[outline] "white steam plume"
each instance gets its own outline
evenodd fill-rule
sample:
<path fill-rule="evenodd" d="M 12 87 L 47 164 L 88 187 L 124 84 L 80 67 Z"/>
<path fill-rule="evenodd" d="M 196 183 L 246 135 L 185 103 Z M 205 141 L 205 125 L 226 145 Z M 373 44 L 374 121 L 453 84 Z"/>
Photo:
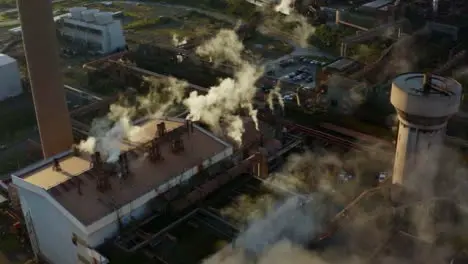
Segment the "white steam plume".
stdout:
<path fill-rule="evenodd" d="M 275 11 L 278 12 L 282 13 L 286 15 L 290 15 L 293 11 L 292 7 L 295 1 L 296 0 L 281 0 L 281 2 L 275 7 Z"/>
<path fill-rule="evenodd" d="M 244 131 L 244 126 L 239 114 L 242 109 L 246 110 L 255 123 L 256 129 L 258 130 L 257 110 L 254 108 L 253 103 L 256 92 L 256 83 L 263 73 L 263 69 L 252 64 L 246 61 L 242 58 L 242 54 L 244 47 L 238 38 L 235 32 L 231 30 L 221 30 L 215 37 L 196 49 L 197 54 L 204 57 L 209 57 L 217 65 L 227 62 L 236 66 L 236 71 L 233 78 L 222 79 L 218 85 L 210 88 L 209 92 L 205 95 L 200 95 L 195 91 L 191 93 L 189 97 L 184 100 L 184 104 L 189 110 L 189 114 L 187 118 L 193 121 L 197 121 L 201 120 L 211 126 L 213 130 L 220 132 L 224 126 L 227 131 L 228 136 L 240 144 L 242 141 L 242 135 Z"/>
<path fill-rule="evenodd" d="M 281 108 L 284 109 L 284 101 L 280 91 L 281 90 L 279 80 L 278 82 L 275 86 L 274 89 L 270 90 L 268 95 L 267 98 L 267 103 L 268 105 L 271 110 L 274 110 L 274 99 L 276 98 Z"/>
<path fill-rule="evenodd" d="M 309 47 L 309 39 L 315 32 L 315 27 L 309 24 L 308 19 L 302 15 L 296 12 L 296 11 L 293 7 L 295 0 L 282 0 L 279 4 L 275 6 L 273 15 L 268 9 L 264 10 L 264 16 L 261 30 L 274 35 L 278 35 L 295 43 L 304 48 Z M 281 13 L 283 16 L 277 14 Z"/>
<path fill-rule="evenodd" d="M 306 17 L 296 13 L 293 13 L 285 18 L 285 22 L 288 23 L 295 23 L 296 25 L 293 30 L 293 35 L 298 44 L 302 47 L 308 47 L 309 45 L 309 40 L 311 36 L 315 33 L 316 28 L 309 24 Z"/>
<path fill-rule="evenodd" d="M 257 256 L 273 245 L 283 240 L 287 240 L 300 245 L 304 245 L 312 238 L 318 235 L 323 229 L 321 222 L 322 213 L 318 210 L 319 204 L 314 201 L 312 197 L 308 198 L 297 196 L 293 196 L 272 210 L 263 218 L 253 222 L 246 229 L 234 242 L 235 247 L 239 247 L 246 251 L 249 255 Z"/>
<path fill-rule="evenodd" d="M 244 50 L 244 46 L 238 37 L 236 33 L 232 30 L 223 29 L 218 32 L 216 36 L 197 48 L 196 52 L 199 56 L 206 57 L 210 58 L 217 66 L 222 63 L 227 62 L 231 63 L 237 66 L 240 66 L 247 63 L 242 59 L 242 53 Z"/>
<path fill-rule="evenodd" d="M 450 240 L 445 239 L 451 236 L 459 237 L 461 230 L 466 229 L 467 220 L 438 220 L 431 226 L 442 239 L 434 244 L 428 244 L 421 240 L 429 231 L 421 227 L 444 215 L 427 209 L 434 208 L 433 198 L 450 196 L 462 206 L 466 206 L 466 169 L 461 163 L 460 157 L 448 150 L 444 150 L 442 167 L 423 165 L 438 162 L 433 160 L 425 162 L 419 166 L 412 172 L 417 179 L 419 189 L 430 191 L 436 182 L 438 193 L 422 192 L 422 203 L 415 203 L 414 198 L 401 201 L 405 211 L 404 219 L 408 222 L 402 226 L 396 224 L 394 216 L 402 217 L 400 207 L 388 199 L 389 186 L 385 184 L 379 188 L 371 188 L 365 179 L 376 180 L 368 173 L 391 169 L 393 152 L 387 152 L 377 145 L 369 151 L 351 153 L 340 158 L 338 155 L 318 154 L 308 152 L 304 155 L 295 155 L 287 164 L 283 170 L 283 181 L 274 180 L 276 184 L 302 193 L 313 193 L 319 191 L 324 194 L 324 200 L 333 204 L 348 205 L 341 226 L 341 231 L 334 235 L 332 245 L 327 246 L 324 251 L 312 252 L 304 249 L 302 237 L 307 240 L 307 235 L 322 231 L 321 227 L 333 212 L 328 212 L 327 205 L 323 205 L 321 200 L 311 199 L 319 204 L 310 207 L 310 213 L 295 211 L 302 206 L 295 206 L 294 196 L 278 207 L 269 199 L 273 206 L 257 205 L 255 199 L 245 204 L 237 203 L 232 206 L 238 217 L 246 217 L 249 213 L 242 211 L 269 208 L 270 211 L 251 223 L 233 244 L 207 259 L 204 264 L 296 263 L 341 264 L 384 263 L 382 264 L 421 263 L 433 264 L 445 263 L 457 248 L 452 248 Z M 337 181 L 340 169 L 345 169 L 353 173 L 355 177 L 353 181 L 344 184 Z M 428 170 L 440 170 L 443 174 L 441 178 L 427 179 Z M 360 194 L 367 194 L 357 201 L 353 199 Z M 351 194 L 347 192 L 349 188 L 356 188 Z M 277 174 L 272 179 L 279 179 Z M 229 214 L 229 220 L 234 216 Z"/>
<path fill-rule="evenodd" d="M 188 41 L 187 37 L 185 37 L 182 39 L 181 40 L 177 34 L 173 34 L 172 37 L 172 44 L 176 47 L 182 46 L 188 43 Z"/>
<path fill-rule="evenodd" d="M 165 114 L 173 104 L 181 103 L 187 83 L 171 77 L 161 80 L 149 77 L 144 79 L 149 85 L 149 92 L 146 96 L 137 98 L 137 104 L 133 106 L 127 106 L 124 104 L 114 104 L 110 106 L 109 112 L 106 117 L 93 120 L 90 131 L 91 136 L 81 142 L 78 147 L 82 151 L 92 154 L 96 152 L 100 152 L 106 162 L 112 163 L 118 160 L 121 150 L 122 145 L 125 141 L 136 142 L 143 142 L 151 139 L 154 135 L 149 135 L 139 126 L 134 126 L 131 120 L 139 113 L 145 116 L 155 117 L 159 117 Z"/>

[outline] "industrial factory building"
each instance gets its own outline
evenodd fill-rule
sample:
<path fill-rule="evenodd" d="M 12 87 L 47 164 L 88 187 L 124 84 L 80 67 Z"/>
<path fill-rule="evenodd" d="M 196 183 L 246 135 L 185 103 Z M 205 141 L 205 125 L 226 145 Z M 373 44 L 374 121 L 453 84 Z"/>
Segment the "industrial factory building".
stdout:
<path fill-rule="evenodd" d="M 0 86 L 0 102 L 8 98 L 16 96 L 22 93 L 23 91 L 21 83 L 21 78 L 17 61 L 9 56 L 4 54 L 0 54 L 0 79 L 2 80 Z"/>
<path fill-rule="evenodd" d="M 212 167 L 233 154 L 233 148 L 204 129 L 190 122 L 176 119 L 155 120 L 151 119 L 140 122 L 142 141 L 122 143 L 119 161 L 113 164 L 106 162 L 100 153 L 88 154 L 76 150 L 58 154 L 46 160 L 30 166 L 12 175 L 13 183 L 17 188 L 26 223 L 34 250 L 51 263 L 67 264 L 78 263 L 105 263 L 108 261 L 93 249 L 108 239 L 118 234 L 120 227 L 135 219 L 140 219 L 152 213 L 151 202 L 156 197 L 174 187 L 186 183 L 200 172 Z M 53 228 L 49 227 L 53 218 Z"/>
<path fill-rule="evenodd" d="M 120 20 L 115 20 L 112 12 L 101 12 L 95 9 L 87 9 L 84 7 L 75 7 L 70 9 L 70 16 L 64 17 L 60 20 L 58 28 L 61 35 L 67 38 L 71 41 L 77 41 L 86 44 L 88 48 L 100 53 L 105 54 L 124 49 L 126 44 L 121 23 Z"/>

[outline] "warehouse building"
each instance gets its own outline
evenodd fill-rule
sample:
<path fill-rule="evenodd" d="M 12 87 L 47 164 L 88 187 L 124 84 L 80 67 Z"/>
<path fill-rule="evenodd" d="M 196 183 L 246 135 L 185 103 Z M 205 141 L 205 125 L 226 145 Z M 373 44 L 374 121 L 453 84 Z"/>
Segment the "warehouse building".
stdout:
<path fill-rule="evenodd" d="M 121 143 L 119 161 L 115 163 L 107 163 L 104 155 L 98 152 L 94 154 L 87 154 L 77 150 L 65 152 L 30 166 L 12 175 L 12 182 L 16 186 L 33 248 L 36 254 L 52 263 L 62 264 L 89 263 L 108 263 L 107 259 L 93 249 L 119 233 L 121 227 L 135 220 L 148 216 L 154 211 L 153 205 L 154 198 L 174 187 L 185 183 L 201 171 L 218 166 L 220 162 L 233 154 L 233 148 L 204 129 L 192 123 L 177 119 L 148 119 L 138 122 L 142 136 L 137 140 Z M 52 218 L 54 228 L 50 228 Z"/>
<path fill-rule="evenodd" d="M 18 66 L 17 61 L 9 56 L 4 54 L 0 54 L 0 78 L 1 82 L 0 87 L 0 102 L 8 98 L 17 96 L 21 94 L 23 90 L 21 83 L 21 78 Z"/>
<path fill-rule="evenodd" d="M 96 9 L 87 9 L 84 7 L 75 7 L 70 9 L 70 15 L 61 18 L 58 22 L 58 29 L 61 35 L 72 42 L 76 42 L 84 44 L 88 48 L 102 54 L 106 54 L 125 49 L 126 43 L 121 22 L 120 20 L 114 18 L 114 13 L 108 12 L 101 12 Z"/>

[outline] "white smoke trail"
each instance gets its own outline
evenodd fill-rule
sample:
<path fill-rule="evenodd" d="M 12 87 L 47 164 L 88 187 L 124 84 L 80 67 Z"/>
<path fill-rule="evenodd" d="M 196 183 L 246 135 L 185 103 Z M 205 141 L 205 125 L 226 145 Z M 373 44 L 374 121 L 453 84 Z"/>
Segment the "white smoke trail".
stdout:
<path fill-rule="evenodd" d="M 275 7 L 275 11 L 278 12 L 282 13 L 286 15 L 290 15 L 293 11 L 292 7 L 295 1 L 296 0 L 281 0 L 281 2 Z"/>
<path fill-rule="evenodd" d="M 197 48 L 196 52 L 199 56 L 206 57 L 210 58 L 216 65 L 222 64 L 220 63 L 228 62 L 238 66 L 242 65 L 247 63 L 242 59 L 242 53 L 244 50 L 244 46 L 236 34 L 233 30 L 223 29 L 218 32 L 216 36 Z"/>
<path fill-rule="evenodd" d="M 242 139 L 242 135 L 244 131 L 244 125 L 242 120 L 239 115 L 239 110 L 245 109 L 253 120 L 258 131 L 258 127 L 257 112 L 253 105 L 254 98 L 256 94 L 257 89 L 255 85 L 258 80 L 263 74 L 263 69 L 246 61 L 242 58 L 242 54 L 244 47 L 234 31 L 222 29 L 213 39 L 211 39 L 196 49 L 197 54 L 204 57 L 208 57 L 217 65 L 227 62 L 234 65 L 236 69 L 234 76 L 220 81 L 218 85 L 210 88 L 209 92 L 205 95 L 199 95 L 196 91 L 192 92 L 188 98 L 184 100 L 184 104 L 189 110 L 189 114 L 187 118 L 193 121 L 202 121 L 211 126 L 214 131 L 222 131 L 223 123 L 226 127 L 228 136 L 241 145 Z"/>
<path fill-rule="evenodd" d="M 274 99 L 276 98 L 281 108 L 284 109 L 284 101 L 280 91 L 281 90 L 280 83 L 278 82 L 273 89 L 269 91 L 269 93 L 267 97 L 267 103 L 270 109 L 273 110 L 274 110 Z"/>
<path fill-rule="evenodd" d="M 323 231 L 326 215 L 323 203 L 323 198 L 318 195 L 313 195 L 308 197 L 296 196 L 292 196 L 283 202 L 273 206 L 264 216 L 251 222 L 244 232 L 241 233 L 233 243 L 214 255 L 206 259 L 202 264 L 215 264 L 228 263 L 237 264 L 260 263 L 326 263 L 325 261 L 302 248 L 311 240 L 318 236 Z M 271 203 L 272 199 L 266 199 Z"/>
<path fill-rule="evenodd" d="M 309 24 L 306 17 L 296 13 L 292 13 L 292 14 L 286 17 L 285 20 L 286 23 L 295 23 L 296 25 L 293 30 L 293 32 L 292 32 L 296 42 L 302 47 L 308 47 L 309 45 L 309 40 L 311 36 L 315 33 L 316 28 Z"/>
<path fill-rule="evenodd" d="M 287 240 L 300 245 L 305 244 L 323 231 L 321 216 L 321 212 L 318 209 L 318 204 L 312 200 L 308 200 L 304 197 L 294 196 L 288 199 L 282 204 L 270 212 L 262 219 L 253 222 L 234 242 L 235 247 L 240 247 L 250 254 L 259 255 L 273 245 L 283 240 Z"/>
<path fill-rule="evenodd" d="M 80 143 L 79 148 L 81 150 L 87 152 L 91 154 L 99 151 L 108 163 L 113 163 L 117 161 L 121 152 L 122 143 L 126 139 L 132 141 L 136 140 L 139 136 L 141 128 L 133 125 L 128 117 L 122 116 L 111 128 L 106 130 L 105 133 L 95 137 L 92 136 L 85 140 Z"/>
<path fill-rule="evenodd" d="M 177 79 L 173 77 L 169 77 L 162 80 L 151 77 L 144 77 L 144 81 L 150 85 L 149 93 L 145 95 L 138 98 L 138 105 L 139 111 L 144 111 L 148 116 L 152 116 L 154 118 L 159 118 L 166 114 L 170 107 L 175 104 L 179 104 L 183 101 L 185 94 L 185 90 L 188 86 L 188 83 L 185 81 Z"/>
<path fill-rule="evenodd" d="M 184 45 L 188 43 L 188 41 L 187 37 L 185 37 L 182 39 L 181 40 L 177 34 L 173 34 L 172 37 L 172 43 L 175 47 L 179 47 Z"/>
<path fill-rule="evenodd" d="M 81 142 L 77 147 L 82 151 L 92 154 L 98 151 L 102 155 L 106 162 L 113 163 L 117 161 L 121 152 L 122 143 L 127 140 L 131 142 L 144 142 L 151 139 L 154 135 L 147 135 L 141 127 L 133 125 L 131 120 L 139 113 L 143 113 L 144 116 L 159 117 L 165 114 L 172 105 L 183 102 L 182 101 L 187 83 L 171 77 L 163 80 L 159 80 L 151 77 L 143 79 L 150 85 L 148 95 L 137 98 L 138 104 L 129 107 L 119 104 L 114 104 L 110 106 L 107 117 L 94 120 L 91 127 L 90 132 L 91 136 Z"/>
<path fill-rule="evenodd" d="M 274 7 L 274 12 L 283 14 L 280 16 L 268 13 L 268 9 L 264 10 L 265 15 L 263 21 L 261 29 L 267 33 L 275 35 L 279 35 L 283 38 L 288 39 L 288 42 L 293 42 L 303 48 L 309 47 L 309 39 L 314 34 L 316 29 L 309 23 L 307 18 L 297 12 L 294 8 L 295 0 L 282 0 L 279 4 Z"/>

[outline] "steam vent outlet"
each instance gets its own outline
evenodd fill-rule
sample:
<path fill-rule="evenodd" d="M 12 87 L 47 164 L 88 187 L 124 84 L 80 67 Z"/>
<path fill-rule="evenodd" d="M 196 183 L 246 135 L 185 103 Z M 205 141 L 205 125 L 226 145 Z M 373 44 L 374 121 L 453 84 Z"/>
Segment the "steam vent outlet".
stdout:
<path fill-rule="evenodd" d="M 438 155 L 440 151 L 440 147 L 443 143 L 447 122 L 450 117 L 458 112 L 462 93 L 462 87 L 456 80 L 435 75 L 418 73 L 406 73 L 396 77 L 392 83 L 391 96 L 391 103 L 395 108 L 398 115 L 399 122 L 398 135 L 393 175 L 393 183 L 400 184 L 405 186 L 413 182 L 410 177 L 410 170 L 423 167 L 424 163 L 430 157 L 432 163 L 438 160 Z M 421 160 L 424 156 L 425 160 Z"/>

